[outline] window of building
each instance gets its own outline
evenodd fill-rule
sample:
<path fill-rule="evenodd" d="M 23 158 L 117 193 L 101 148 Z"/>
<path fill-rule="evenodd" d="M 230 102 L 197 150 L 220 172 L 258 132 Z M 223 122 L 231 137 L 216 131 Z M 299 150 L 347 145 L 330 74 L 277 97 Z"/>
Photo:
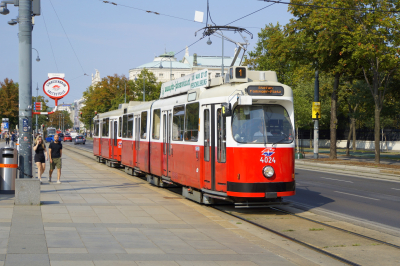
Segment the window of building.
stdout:
<path fill-rule="evenodd" d="M 155 139 L 160 139 L 160 124 L 161 110 L 159 109 L 157 109 L 153 111 L 153 127 L 152 138 Z"/>
<path fill-rule="evenodd" d="M 184 105 L 183 105 L 181 106 L 175 106 L 173 110 L 173 120 L 172 135 L 172 139 L 176 141 L 181 141 L 183 140 L 184 128 L 185 107 Z"/>
<path fill-rule="evenodd" d="M 216 77 L 220 77 L 221 76 L 220 73 L 216 73 L 215 76 Z"/>
<path fill-rule="evenodd" d="M 174 78 L 174 74 L 171 74 L 171 78 Z"/>
<path fill-rule="evenodd" d="M 140 135 L 141 139 L 146 139 L 147 137 L 147 111 L 141 113 L 141 126 L 140 124 L 141 128 Z"/>
<path fill-rule="evenodd" d="M 159 73 L 159 77 L 163 77 L 163 73 Z"/>
<path fill-rule="evenodd" d="M 181 74 L 181 77 L 184 77 L 185 75 L 186 74 Z"/>
<path fill-rule="evenodd" d="M 107 118 L 105 119 L 103 119 L 102 134 L 102 136 L 107 137 L 109 136 L 109 119 Z"/>
<path fill-rule="evenodd" d="M 199 103 L 197 102 L 195 103 L 187 104 L 186 107 L 185 128 L 185 141 L 192 141 L 196 142 L 198 140 L 199 124 Z"/>
<path fill-rule="evenodd" d="M 134 121 L 133 114 L 129 114 L 127 118 L 128 118 L 127 121 L 127 138 L 133 138 L 133 131 Z"/>

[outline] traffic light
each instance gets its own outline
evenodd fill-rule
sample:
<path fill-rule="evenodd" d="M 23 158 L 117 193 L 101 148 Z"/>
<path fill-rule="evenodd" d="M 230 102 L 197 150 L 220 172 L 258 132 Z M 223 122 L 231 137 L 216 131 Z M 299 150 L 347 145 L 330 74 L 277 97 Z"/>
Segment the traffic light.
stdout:
<path fill-rule="evenodd" d="M 80 112 L 80 117 L 82 117 L 82 112 Z"/>
<path fill-rule="evenodd" d="M 42 102 L 35 102 L 34 105 L 34 110 L 37 111 L 41 111 L 42 109 Z"/>

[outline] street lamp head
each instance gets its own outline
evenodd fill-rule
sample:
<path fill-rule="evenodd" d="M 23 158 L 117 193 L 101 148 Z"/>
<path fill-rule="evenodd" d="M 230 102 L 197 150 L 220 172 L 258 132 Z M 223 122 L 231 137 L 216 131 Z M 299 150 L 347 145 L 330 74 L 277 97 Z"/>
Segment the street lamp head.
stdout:
<path fill-rule="evenodd" d="M 3 6 L 5 7 L 0 7 L 0 14 L 5 15 L 9 14 L 9 9 L 8 11 L 7 7 Z"/>
<path fill-rule="evenodd" d="M 40 60 L 39 56 L 37 56 L 36 61 L 39 62 Z"/>
<path fill-rule="evenodd" d="M 210 36 L 207 42 L 208 45 L 211 45 L 212 43 L 212 41 L 210 40 Z"/>
<path fill-rule="evenodd" d="M 12 26 L 16 25 L 18 22 L 16 19 L 10 19 L 12 20 L 8 21 L 8 24 Z"/>

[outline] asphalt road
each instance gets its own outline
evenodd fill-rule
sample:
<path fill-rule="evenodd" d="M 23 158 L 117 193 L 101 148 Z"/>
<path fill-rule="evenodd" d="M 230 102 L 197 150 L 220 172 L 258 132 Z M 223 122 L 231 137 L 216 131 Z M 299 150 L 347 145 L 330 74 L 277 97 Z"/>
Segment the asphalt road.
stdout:
<path fill-rule="evenodd" d="M 379 180 L 328 173 L 300 169 L 296 169 L 296 195 L 288 199 L 295 203 L 299 203 L 311 210 L 316 207 L 364 220 L 372 222 L 386 225 L 391 227 L 400 228 L 400 182 Z"/>
<path fill-rule="evenodd" d="M 307 209 L 316 208 L 356 218 L 375 223 L 382 224 L 400 229 L 400 182 L 373 179 L 337 174 L 312 171 L 300 169 L 296 169 L 296 195 L 286 199 Z M 85 145 L 75 145 L 72 143 L 64 143 L 64 145 L 70 145 L 76 148 L 91 152 L 93 149 L 93 141 L 87 140 Z"/>

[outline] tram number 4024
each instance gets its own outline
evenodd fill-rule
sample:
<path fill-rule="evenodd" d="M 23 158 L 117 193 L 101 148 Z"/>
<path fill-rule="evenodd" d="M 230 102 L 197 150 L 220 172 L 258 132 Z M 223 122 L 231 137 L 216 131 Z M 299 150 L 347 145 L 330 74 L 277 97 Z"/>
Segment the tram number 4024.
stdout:
<path fill-rule="evenodd" d="M 261 157 L 260 161 L 263 163 L 275 163 L 275 158 L 273 157 Z"/>

